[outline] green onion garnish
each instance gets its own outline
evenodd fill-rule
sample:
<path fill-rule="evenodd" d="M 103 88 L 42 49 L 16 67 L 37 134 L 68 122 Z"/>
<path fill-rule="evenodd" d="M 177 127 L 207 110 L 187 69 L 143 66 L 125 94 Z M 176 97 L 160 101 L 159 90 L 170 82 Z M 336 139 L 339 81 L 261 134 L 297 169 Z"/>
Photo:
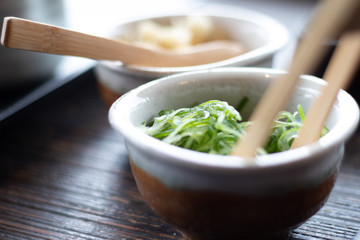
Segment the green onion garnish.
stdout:
<path fill-rule="evenodd" d="M 233 107 L 224 101 L 210 100 L 194 107 L 188 108 L 181 108 L 177 110 L 162 110 L 150 123 L 143 123 L 142 127 L 146 133 L 165 142 L 184 148 L 206 153 L 228 155 L 236 143 L 239 137 L 241 138 L 250 122 L 242 120 L 240 113 Z M 304 114 L 301 106 L 298 106 L 298 111 L 293 114 L 286 111 L 282 111 L 275 120 L 269 139 L 265 147 L 259 153 L 273 153 L 288 150 L 297 134 L 304 120 Z M 242 110 L 249 99 L 243 98 L 237 106 L 238 109 Z M 322 135 L 327 134 L 327 129 L 324 128 Z"/>

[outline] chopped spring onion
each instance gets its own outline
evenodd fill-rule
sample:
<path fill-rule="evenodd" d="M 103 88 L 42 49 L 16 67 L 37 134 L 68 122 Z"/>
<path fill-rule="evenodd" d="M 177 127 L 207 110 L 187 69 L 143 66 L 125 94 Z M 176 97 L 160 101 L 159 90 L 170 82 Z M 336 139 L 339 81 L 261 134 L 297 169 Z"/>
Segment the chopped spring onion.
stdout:
<path fill-rule="evenodd" d="M 224 101 L 210 100 L 194 107 L 188 108 L 181 108 L 177 110 L 162 110 L 150 123 L 143 123 L 142 127 L 144 128 L 145 133 L 170 144 L 197 151 L 215 154 L 228 155 L 236 143 L 239 137 L 241 138 L 250 122 L 242 120 L 240 113 L 233 107 Z M 271 153 L 283 151 L 289 149 L 301 126 L 304 119 L 304 114 L 300 105 L 298 111 L 293 114 L 283 111 L 277 116 L 266 146 L 259 152 L 264 153 Z M 242 109 L 249 99 L 245 98 L 239 103 L 238 108 Z M 322 135 L 326 134 L 327 130 L 325 127 Z"/>

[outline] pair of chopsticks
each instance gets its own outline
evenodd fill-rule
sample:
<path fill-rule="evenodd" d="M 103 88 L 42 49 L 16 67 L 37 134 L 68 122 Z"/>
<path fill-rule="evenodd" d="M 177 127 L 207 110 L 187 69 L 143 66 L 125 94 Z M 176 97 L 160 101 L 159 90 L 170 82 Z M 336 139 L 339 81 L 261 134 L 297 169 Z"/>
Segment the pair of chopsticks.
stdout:
<path fill-rule="evenodd" d="M 312 69 L 324 54 L 324 50 L 321 46 L 325 39 L 330 39 L 340 32 L 343 27 L 347 23 L 352 12 L 356 10 L 360 4 L 360 0 L 324 0 L 318 7 L 316 14 L 310 23 L 306 37 L 299 45 L 292 62 L 288 74 L 284 75 L 272 83 L 267 90 L 254 111 L 250 119 L 252 123 L 244 136 L 236 145 L 233 150 L 232 155 L 248 158 L 255 156 L 258 148 L 263 146 L 267 139 L 274 120 L 277 115 L 284 107 L 291 96 L 298 83 L 300 75 L 307 72 L 311 72 Z M 345 34 L 341 39 L 341 45 L 337 48 L 331 63 L 324 76 L 329 81 L 327 87 L 323 89 L 323 94 L 319 97 L 311 108 L 302 129 L 301 129 L 297 140 L 293 142 L 293 147 L 298 147 L 316 140 L 320 135 L 320 131 L 315 132 L 314 126 L 315 122 L 322 128 L 325 120 L 339 89 L 347 84 L 338 82 L 342 81 L 347 82 L 350 77 L 358 58 L 359 52 L 357 45 L 359 44 L 359 34 Z M 324 109 L 320 120 L 319 108 L 325 108 L 325 104 L 327 109 Z M 307 132 L 315 133 L 315 136 L 310 136 Z"/>
<path fill-rule="evenodd" d="M 299 132 L 297 137 L 292 144 L 291 148 L 297 148 L 316 141 L 320 136 L 321 129 L 323 128 L 332 106 L 340 89 L 346 89 L 357 66 L 360 58 L 360 31 L 356 32 L 346 33 L 340 37 L 339 45 L 336 49 L 333 56 L 330 61 L 323 78 L 327 81 L 327 85 L 324 86 L 320 94 L 311 106 L 306 115 L 306 120 Z"/>

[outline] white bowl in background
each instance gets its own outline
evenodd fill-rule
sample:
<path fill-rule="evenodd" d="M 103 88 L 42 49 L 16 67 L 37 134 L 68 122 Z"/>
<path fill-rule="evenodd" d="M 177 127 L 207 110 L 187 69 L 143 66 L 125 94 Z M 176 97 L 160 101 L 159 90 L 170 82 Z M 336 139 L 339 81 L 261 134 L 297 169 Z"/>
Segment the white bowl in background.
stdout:
<path fill-rule="evenodd" d="M 154 79 L 176 73 L 198 70 L 229 66 L 246 66 L 271 67 L 274 55 L 288 43 L 289 35 L 284 26 L 275 20 L 263 14 L 250 10 L 241 8 L 222 5 L 216 5 L 200 13 L 192 14 L 210 17 L 215 25 L 216 32 L 225 32 L 230 39 L 237 41 L 243 44 L 248 51 L 238 56 L 218 62 L 207 64 L 185 67 L 144 67 L 124 65 L 119 61 L 99 61 L 95 68 L 95 72 L 103 94 L 109 105 L 122 94 L 138 86 Z M 113 31 L 112 35 L 119 39 L 123 36 L 133 35 L 137 25 L 146 19 L 138 19 L 121 25 Z M 186 14 L 182 15 L 177 15 L 152 17 L 151 20 L 162 21 L 167 21 L 171 18 L 180 18 L 186 16 Z"/>

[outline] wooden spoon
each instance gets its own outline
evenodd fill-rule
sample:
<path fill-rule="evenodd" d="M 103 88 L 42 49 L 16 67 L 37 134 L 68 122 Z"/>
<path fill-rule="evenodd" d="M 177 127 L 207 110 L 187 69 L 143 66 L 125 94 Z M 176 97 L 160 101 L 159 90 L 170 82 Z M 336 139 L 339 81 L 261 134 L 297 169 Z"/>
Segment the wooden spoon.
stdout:
<path fill-rule="evenodd" d="M 119 60 L 126 64 L 155 67 L 176 67 L 197 65 L 210 63 L 227 59 L 238 55 L 244 52 L 243 47 L 238 43 L 231 41 L 216 41 L 197 46 L 192 47 L 185 51 L 175 51 L 157 50 L 145 48 L 127 43 L 123 41 L 103 38 L 45 24 L 14 17 L 6 17 L 4 20 L 1 38 L 1 44 L 6 47 L 53 54 L 84 57 L 99 60 Z"/>
<path fill-rule="evenodd" d="M 322 57 L 324 50 L 321 45 L 324 40 L 332 37 L 338 33 L 344 26 L 352 12 L 359 6 L 360 0 L 327 0 L 321 2 L 314 18 L 313 18 L 306 38 L 301 42 L 290 67 L 289 73 L 281 77 L 272 83 L 267 90 L 250 118 L 252 124 L 247 130 L 245 135 L 235 146 L 231 155 L 246 157 L 250 162 L 254 157 L 258 148 L 263 146 L 268 138 L 271 127 L 276 116 L 286 104 L 296 86 L 299 79 L 299 75 L 310 71 Z"/>
<path fill-rule="evenodd" d="M 336 49 L 324 75 L 324 80 L 326 80 L 328 84 L 321 89 L 321 93 L 317 98 L 308 111 L 305 122 L 299 132 L 298 136 L 294 141 L 291 147 L 293 149 L 316 141 L 320 136 L 321 131 L 336 98 L 338 91 L 347 87 L 351 79 L 352 74 L 354 73 L 358 64 L 360 56 L 360 32 L 355 33 L 346 33 L 340 38 L 339 45 Z"/>

